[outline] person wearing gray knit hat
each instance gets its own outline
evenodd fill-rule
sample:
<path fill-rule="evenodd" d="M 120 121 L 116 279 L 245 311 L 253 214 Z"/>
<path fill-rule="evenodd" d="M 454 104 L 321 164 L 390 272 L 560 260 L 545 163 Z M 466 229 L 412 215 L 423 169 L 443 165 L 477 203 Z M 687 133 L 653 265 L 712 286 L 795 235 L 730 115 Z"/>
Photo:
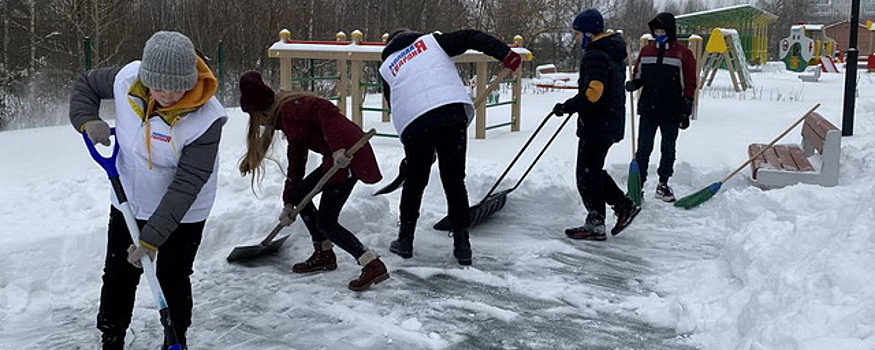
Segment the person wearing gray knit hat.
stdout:
<path fill-rule="evenodd" d="M 170 31 L 159 31 L 152 35 L 145 45 L 139 70 L 139 78 L 147 88 L 166 91 L 184 91 L 191 90 L 196 84 L 198 75 L 196 59 L 196 52 L 194 46 L 188 37 L 178 32 Z"/>
<path fill-rule="evenodd" d="M 145 42 L 142 58 L 121 66 L 97 68 L 81 73 L 73 83 L 69 109 L 70 120 L 74 129 L 86 137 L 86 142 L 114 147 L 117 157 L 117 181 L 127 192 L 126 198 L 112 197 L 106 241 L 106 249 L 96 326 L 101 333 L 99 345 L 85 347 L 118 350 L 125 349 L 128 344 L 125 338 L 132 321 L 138 286 L 144 267 L 160 281 L 167 311 L 161 310 L 164 335 L 162 350 L 186 349 L 188 343 L 186 335 L 192 323 L 192 313 L 195 304 L 191 279 L 195 259 L 217 194 L 219 161 L 218 152 L 227 113 L 215 95 L 219 83 L 188 37 L 178 32 L 158 31 Z M 101 103 L 106 100 L 113 100 L 115 132 L 101 115 Z M 131 232 L 128 227 L 135 220 L 140 232 Z M 137 342 L 160 341 L 153 336 Z"/>

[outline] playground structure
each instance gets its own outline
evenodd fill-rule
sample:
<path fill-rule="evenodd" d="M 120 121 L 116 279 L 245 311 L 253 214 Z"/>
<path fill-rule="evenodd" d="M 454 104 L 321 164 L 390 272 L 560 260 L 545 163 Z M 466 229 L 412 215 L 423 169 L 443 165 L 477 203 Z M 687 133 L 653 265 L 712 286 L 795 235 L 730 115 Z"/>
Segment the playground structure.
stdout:
<path fill-rule="evenodd" d="M 753 65 L 758 65 L 768 61 L 768 27 L 779 18 L 775 15 L 746 4 L 686 14 L 676 16 L 677 25 L 679 34 L 696 34 L 701 36 L 708 42 L 714 27 L 725 28 L 735 28 L 740 44 L 745 60 Z"/>
<path fill-rule="evenodd" d="M 824 25 L 814 24 L 800 24 L 791 26 L 790 35 L 780 41 L 779 52 L 780 59 L 784 62 L 787 70 L 798 72 L 804 72 L 806 67 L 821 65 L 822 72 L 833 73 L 838 73 L 838 70 L 834 63 L 834 54 L 836 50 L 836 41 L 826 36 L 824 29 Z"/>
<path fill-rule="evenodd" d="M 737 31 L 733 29 L 718 28 L 714 28 L 709 36 L 709 39 L 705 47 L 705 55 L 699 77 L 699 86 L 711 86 L 718 69 L 723 67 L 728 71 L 733 87 L 735 91 L 743 91 L 751 87 L 752 81 L 741 42 Z"/>
<path fill-rule="evenodd" d="M 383 34 L 381 42 L 367 42 L 362 40 L 363 34 L 358 30 L 351 32 L 352 40 L 347 42 L 345 33 L 338 33 L 335 41 L 291 40 L 291 31 L 284 29 L 279 32 L 279 40 L 271 45 L 268 51 L 268 57 L 280 59 L 280 89 L 291 90 L 293 81 L 293 59 L 304 59 L 336 60 L 337 75 L 326 78 L 336 80 L 337 104 L 342 113 L 346 114 L 347 98 L 351 98 L 351 119 L 359 126 L 363 126 L 363 116 L 365 111 L 382 112 L 382 122 L 390 122 L 390 112 L 386 100 L 382 99 L 382 108 L 364 107 L 365 89 L 373 86 L 380 87 L 381 83 L 367 81 L 364 77 L 364 67 L 367 62 L 380 62 L 382 53 L 388 34 Z M 475 138 L 485 139 L 486 130 L 510 125 L 512 133 L 520 130 L 522 68 L 518 69 L 507 82 L 512 84 L 510 101 L 486 103 L 475 107 Z M 476 78 L 473 94 L 476 96 L 486 90 L 487 80 L 491 74 L 488 69 L 489 62 L 498 62 L 493 58 L 478 51 L 471 50 L 453 58 L 456 63 L 474 63 Z M 490 126 L 486 126 L 486 108 L 510 104 L 511 114 L 510 122 Z M 521 55 L 524 61 L 531 61 L 532 55 L 530 51 L 522 46 L 523 37 L 516 35 L 511 49 Z M 377 134 L 381 136 L 398 136 L 396 135 Z"/>

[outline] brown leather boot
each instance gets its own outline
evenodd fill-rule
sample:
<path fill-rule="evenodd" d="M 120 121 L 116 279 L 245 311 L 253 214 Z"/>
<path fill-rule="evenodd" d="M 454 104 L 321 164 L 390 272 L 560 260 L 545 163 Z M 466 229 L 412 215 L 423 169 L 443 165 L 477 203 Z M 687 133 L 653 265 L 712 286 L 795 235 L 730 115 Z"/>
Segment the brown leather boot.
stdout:
<path fill-rule="evenodd" d="M 314 252 L 308 259 L 303 262 L 292 265 L 292 271 L 296 273 L 306 273 L 318 271 L 328 271 L 337 269 L 336 257 L 332 249 L 333 245 L 330 241 L 314 242 Z"/>
<path fill-rule="evenodd" d="M 361 273 L 359 277 L 349 282 L 348 287 L 350 290 L 357 291 L 362 291 L 367 289 L 372 285 L 377 284 L 388 279 L 390 277 L 384 264 L 374 252 L 368 251 L 358 259 L 360 263 L 365 263 Z"/>

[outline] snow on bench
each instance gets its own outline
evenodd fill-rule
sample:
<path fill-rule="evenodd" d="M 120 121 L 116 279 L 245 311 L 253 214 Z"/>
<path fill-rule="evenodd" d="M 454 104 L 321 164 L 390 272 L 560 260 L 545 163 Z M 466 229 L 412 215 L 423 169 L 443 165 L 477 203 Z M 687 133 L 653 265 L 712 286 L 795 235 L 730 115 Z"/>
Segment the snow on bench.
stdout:
<path fill-rule="evenodd" d="M 804 82 L 817 82 L 819 79 L 821 75 L 821 68 L 819 67 L 811 73 L 809 74 L 802 74 L 798 75 L 798 78 L 802 80 Z"/>
<path fill-rule="evenodd" d="M 831 187 L 837 185 L 838 181 L 841 140 L 841 133 L 839 129 L 819 114 L 813 111 L 805 120 L 802 130 L 802 145 L 790 144 L 776 145 L 751 162 L 751 169 L 752 177 L 758 185 L 767 188 L 774 188 L 786 186 L 798 183 L 808 183 Z M 752 157 L 767 145 L 757 143 L 748 145 L 748 156 Z"/>

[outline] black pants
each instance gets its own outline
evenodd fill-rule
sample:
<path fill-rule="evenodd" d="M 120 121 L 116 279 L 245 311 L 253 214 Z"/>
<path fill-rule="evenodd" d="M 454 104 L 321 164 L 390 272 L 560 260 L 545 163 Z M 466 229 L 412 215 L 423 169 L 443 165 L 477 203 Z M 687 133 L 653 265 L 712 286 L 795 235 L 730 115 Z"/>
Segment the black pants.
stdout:
<path fill-rule="evenodd" d="M 584 205 L 589 213 L 598 213 L 603 221 L 606 213 L 606 204 L 617 205 L 628 199 L 604 168 L 605 159 L 612 142 L 586 141 L 580 139 L 578 145 L 576 172 L 577 186 Z"/>
<path fill-rule="evenodd" d="M 657 172 L 660 182 L 666 182 L 673 174 L 673 167 L 676 157 L 676 142 L 679 132 L 679 124 L 675 119 L 667 120 L 672 118 L 661 118 L 654 116 L 641 116 L 638 139 L 638 148 L 636 152 L 636 160 L 640 169 L 642 183 L 646 181 L 649 159 L 654 147 L 655 135 L 658 128 L 661 134 L 660 155 L 660 160 Z"/>
<path fill-rule="evenodd" d="M 121 211 L 111 207 L 108 235 L 107 253 L 105 261 L 99 311 L 97 319 L 97 328 L 107 334 L 124 334 L 131 321 L 137 287 L 143 270 L 132 265 L 127 260 L 127 249 L 133 243 Z M 190 276 L 193 272 L 192 267 L 202 237 L 205 221 L 194 223 L 181 223 L 160 248 L 155 263 L 156 275 L 167 302 L 176 333 L 184 344 L 185 333 L 191 324 L 193 303 Z M 136 220 L 140 229 L 145 225 L 146 221 Z"/>
<path fill-rule="evenodd" d="M 410 124 L 401 137 L 407 162 L 407 172 L 400 203 L 400 222 L 416 222 L 419 216 L 423 193 L 428 182 L 433 158 L 437 155 L 441 181 L 444 189 L 448 206 L 448 215 L 452 229 L 466 229 L 470 222 L 468 211 L 469 204 L 465 182 L 467 139 L 467 117 L 461 105 L 449 105 L 432 111 Z M 442 119 L 447 122 L 433 122 L 422 118 Z"/>
<path fill-rule="evenodd" d="M 340 212 L 348 199 L 358 178 L 351 176 L 341 183 L 324 185 L 321 190 L 321 197 L 318 211 L 312 201 L 305 206 L 300 215 L 312 237 L 314 243 L 329 240 L 357 259 L 363 255 L 366 250 L 363 244 L 348 230 L 338 223 Z M 304 178 L 292 192 L 291 199 L 296 205 L 314 188 L 324 173 L 320 166 Z"/>

